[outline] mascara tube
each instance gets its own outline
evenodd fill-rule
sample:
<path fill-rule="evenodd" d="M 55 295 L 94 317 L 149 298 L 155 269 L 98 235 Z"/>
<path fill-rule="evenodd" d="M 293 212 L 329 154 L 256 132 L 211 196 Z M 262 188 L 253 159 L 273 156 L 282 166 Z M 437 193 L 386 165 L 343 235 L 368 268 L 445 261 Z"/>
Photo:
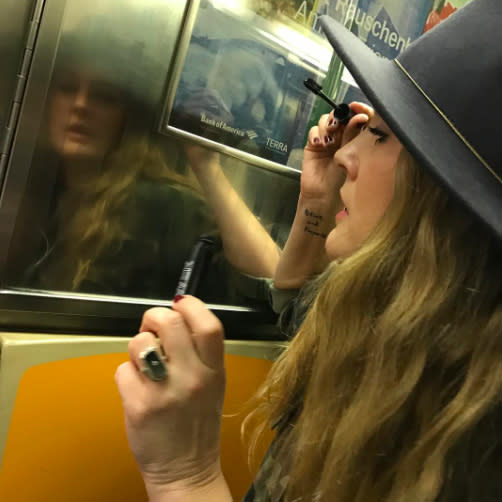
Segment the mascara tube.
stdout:
<path fill-rule="evenodd" d="M 186 294 L 194 295 L 205 272 L 210 258 L 214 250 L 216 242 L 212 236 L 202 235 L 192 249 L 188 260 L 185 261 L 175 292 L 174 300 Z"/>

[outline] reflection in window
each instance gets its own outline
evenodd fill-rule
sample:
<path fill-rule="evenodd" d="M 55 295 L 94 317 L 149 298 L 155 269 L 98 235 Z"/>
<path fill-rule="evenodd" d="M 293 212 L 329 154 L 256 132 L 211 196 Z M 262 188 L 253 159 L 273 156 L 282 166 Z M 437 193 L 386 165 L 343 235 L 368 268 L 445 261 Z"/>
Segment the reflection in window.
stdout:
<path fill-rule="evenodd" d="M 191 246 L 201 233 L 214 231 L 214 224 L 203 208 L 202 199 L 193 177 L 186 173 L 176 171 L 169 159 L 145 134 L 153 118 L 153 106 L 134 87 L 128 86 L 127 64 L 118 69 L 122 75 L 110 75 L 107 69 L 120 54 L 112 44 L 107 45 L 114 50 L 90 50 L 89 41 L 78 36 L 63 37 L 47 103 L 45 119 L 32 169 L 31 188 L 38 191 L 42 187 L 48 192 L 28 198 L 37 207 L 31 209 L 29 229 L 37 238 L 33 245 L 30 263 L 23 275 L 24 285 L 36 288 L 140 296 L 168 296 Z"/>
<path fill-rule="evenodd" d="M 139 297 L 171 299 L 185 260 L 201 235 L 218 235 L 218 226 L 196 178 L 188 165 L 183 147 L 179 141 L 153 133 L 162 103 L 161 87 L 157 84 L 166 78 L 169 61 L 162 66 L 146 57 L 147 48 L 134 37 L 118 37 L 111 34 L 104 22 L 82 22 L 73 30 L 64 32 L 60 41 L 42 123 L 25 193 L 17 220 L 9 257 L 8 285 L 22 288 Z M 251 304 L 262 299 L 262 283 L 239 273 L 230 266 L 221 249 L 216 252 L 198 295 L 212 303 Z M 275 222 L 279 208 L 265 204 L 250 190 L 268 184 L 259 196 L 272 198 L 271 190 L 277 188 L 294 201 L 296 184 L 264 171 L 245 169 L 246 198 L 251 209 L 264 215 L 263 223 L 276 239 L 284 241 L 288 224 Z M 229 176 L 239 186 L 238 171 L 230 170 Z M 283 222 L 293 216 L 282 213 Z"/>

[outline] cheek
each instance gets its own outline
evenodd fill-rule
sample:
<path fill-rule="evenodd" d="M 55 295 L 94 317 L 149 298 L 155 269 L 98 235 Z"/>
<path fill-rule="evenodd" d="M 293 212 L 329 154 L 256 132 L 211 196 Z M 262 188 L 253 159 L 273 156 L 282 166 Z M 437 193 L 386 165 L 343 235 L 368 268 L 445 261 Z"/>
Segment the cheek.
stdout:
<path fill-rule="evenodd" d="M 394 171 L 390 171 L 365 187 L 361 185 L 361 189 L 357 206 L 359 209 L 354 216 L 359 220 L 359 230 L 366 236 L 371 232 L 383 216 L 389 205 L 394 195 L 394 184 L 395 180 Z"/>
<path fill-rule="evenodd" d="M 390 204 L 394 196 L 394 191 L 396 175 L 396 170 L 395 163 L 397 159 L 391 158 L 393 168 L 386 167 L 390 164 L 376 165 L 370 176 L 365 177 L 361 176 L 355 193 L 356 197 L 356 211 L 354 211 L 351 228 L 354 235 L 361 245 L 382 218 Z"/>
<path fill-rule="evenodd" d="M 357 180 L 357 184 L 350 199 L 352 204 L 352 210 L 346 218 L 342 220 L 328 236 L 326 242 L 326 252 L 330 260 L 349 256 L 363 244 L 383 216 L 393 198 L 395 179 L 395 169 L 381 169 L 376 177 L 373 171 L 371 175 L 366 177 L 363 172 Z"/>
<path fill-rule="evenodd" d="M 64 99 L 55 97 L 50 104 L 48 118 L 48 130 L 50 142 L 58 150 L 62 148 L 64 141 L 66 127 L 70 117 L 70 107 Z"/>
<path fill-rule="evenodd" d="M 104 110 L 99 113 L 99 117 L 96 123 L 99 129 L 97 137 L 101 142 L 105 150 L 112 148 L 117 144 L 122 134 L 126 119 L 125 114 L 121 109 L 113 109 L 108 111 Z"/>

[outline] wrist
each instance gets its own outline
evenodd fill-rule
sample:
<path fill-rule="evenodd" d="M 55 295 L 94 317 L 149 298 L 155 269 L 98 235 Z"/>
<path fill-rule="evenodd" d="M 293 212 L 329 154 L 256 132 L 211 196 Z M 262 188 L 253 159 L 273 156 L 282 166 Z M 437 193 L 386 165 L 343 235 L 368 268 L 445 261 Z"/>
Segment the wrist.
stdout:
<path fill-rule="evenodd" d="M 196 166 L 197 165 L 192 164 L 192 169 L 199 181 L 207 183 L 216 177 L 223 176 L 222 166 L 219 159 L 209 159 L 204 163 L 200 163 Z"/>
<path fill-rule="evenodd" d="M 149 502 L 228 502 L 232 502 L 232 497 L 224 476 L 220 471 L 217 475 L 202 482 L 199 481 L 195 483 L 190 480 L 185 480 L 164 485 L 147 483 L 145 482 Z"/>
<path fill-rule="evenodd" d="M 310 197 L 300 193 L 298 201 L 298 209 L 303 209 L 301 210 L 309 209 L 309 210 L 320 214 L 324 217 L 328 219 L 333 219 L 337 211 L 342 207 L 341 199 L 337 198 L 333 201 L 333 197 Z"/>
<path fill-rule="evenodd" d="M 339 209 L 338 204 L 332 201 L 325 201 L 317 199 L 311 199 L 300 196 L 297 208 L 297 217 L 299 217 L 303 232 L 311 236 L 325 240 L 330 231 L 334 228 L 336 220 L 335 221 L 336 214 Z"/>

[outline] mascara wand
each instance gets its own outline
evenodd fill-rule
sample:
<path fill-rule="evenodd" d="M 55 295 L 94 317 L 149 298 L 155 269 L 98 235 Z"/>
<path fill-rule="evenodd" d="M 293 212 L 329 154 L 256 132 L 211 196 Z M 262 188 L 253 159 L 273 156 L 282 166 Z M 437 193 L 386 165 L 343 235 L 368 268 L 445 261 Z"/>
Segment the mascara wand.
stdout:
<path fill-rule="evenodd" d="M 322 90 L 322 86 L 321 86 L 311 78 L 307 78 L 304 82 L 305 87 L 315 94 L 320 97 L 334 109 L 334 116 L 341 124 L 346 125 L 349 121 L 354 115 L 354 114 L 348 105 L 344 103 L 338 105 L 327 96 Z"/>

